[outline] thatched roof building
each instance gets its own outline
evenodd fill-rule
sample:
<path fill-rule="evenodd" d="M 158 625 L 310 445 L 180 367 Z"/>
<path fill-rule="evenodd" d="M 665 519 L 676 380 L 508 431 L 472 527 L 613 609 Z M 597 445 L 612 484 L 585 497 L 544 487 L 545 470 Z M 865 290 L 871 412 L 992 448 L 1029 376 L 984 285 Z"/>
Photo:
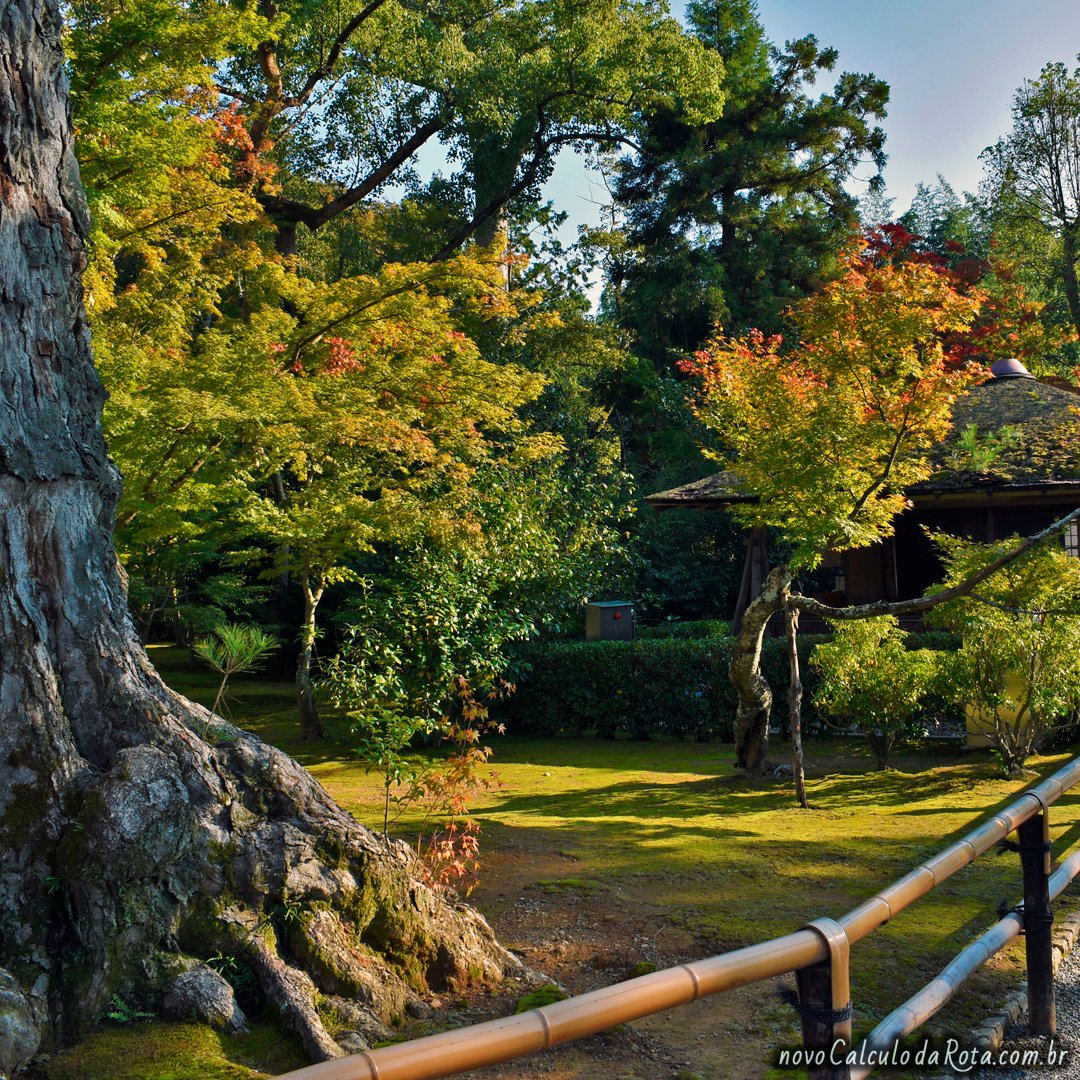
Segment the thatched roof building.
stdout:
<path fill-rule="evenodd" d="M 874 546 L 827 557 L 825 566 L 832 569 L 832 589 L 821 598 L 834 603 L 862 603 L 880 599 L 902 599 L 917 596 L 941 577 L 941 566 L 924 526 L 986 542 L 1010 534 L 1032 534 L 1080 504 L 1080 397 L 1076 392 L 1034 378 L 1017 360 L 995 362 L 989 379 L 956 401 L 950 433 L 934 450 L 934 475 L 907 491 L 913 507 L 897 519 L 895 535 Z M 716 509 L 754 500 L 733 470 L 727 470 L 687 485 L 646 497 L 646 503 L 656 509 Z M 768 567 L 764 530 L 754 530 L 749 541 L 740 610 Z M 1076 529 L 1065 536 L 1066 545 L 1080 555 Z"/>

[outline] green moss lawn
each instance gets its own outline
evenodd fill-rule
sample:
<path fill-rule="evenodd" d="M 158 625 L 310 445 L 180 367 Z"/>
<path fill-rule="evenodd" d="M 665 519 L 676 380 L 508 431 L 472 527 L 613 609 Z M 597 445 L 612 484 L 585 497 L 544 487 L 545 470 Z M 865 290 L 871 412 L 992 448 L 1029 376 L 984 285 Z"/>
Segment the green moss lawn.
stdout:
<path fill-rule="evenodd" d="M 483 826 L 488 875 L 499 875 L 499 848 L 516 846 L 565 854 L 567 885 L 606 893 L 609 910 L 618 913 L 620 900 L 645 895 L 697 939 L 717 952 L 794 930 L 815 916 L 839 916 L 1004 805 L 1030 783 L 1000 779 L 989 757 L 944 746 L 903 754 L 889 773 L 871 773 L 869 758 L 857 743 L 809 743 L 811 811 L 795 810 L 791 787 L 736 780 L 729 745 L 665 742 L 560 741 L 508 736 L 495 739 L 494 766 L 504 786 L 481 796 L 475 813 Z M 997 903 L 1020 901 L 1017 856 L 988 854 L 853 949 L 852 985 L 859 1024 L 864 1030 L 936 973 L 956 952 L 994 921 Z M 71 1053 L 55 1057 L 44 1074 L 48 1079 L 185 1080 L 189 1075 L 226 1080 L 281 1070 L 292 1048 L 257 1031 L 249 1051 L 184 1025 L 115 1026 Z M 231 697 L 232 719 L 294 755 L 363 823 L 381 824 L 380 781 L 344 748 L 299 742 L 290 685 L 249 677 L 238 681 Z M 1003 955 L 939 1021 L 939 1030 L 954 1032 L 994 1010 L 1007 988 L 1022 978 L 1020 952 Z M 215 693 L 213 676 L 190 668 L 181 649 L 151 649 L 151 654 L 171 686 L 207 704 Z M 1068 795 L 1051 810 L 1056 857 L 1080 840 L 1080 795 Z M 200 1070 L 187 1073 L 167 1057 L 172 1039 L 190 1037 L 199 1045 Z M 1037 759 L 1032 765 L 1043 775 L 1062 765 L 1076 748 Z M 1059 911 L 1076 905 L 1063 899 Z"/>

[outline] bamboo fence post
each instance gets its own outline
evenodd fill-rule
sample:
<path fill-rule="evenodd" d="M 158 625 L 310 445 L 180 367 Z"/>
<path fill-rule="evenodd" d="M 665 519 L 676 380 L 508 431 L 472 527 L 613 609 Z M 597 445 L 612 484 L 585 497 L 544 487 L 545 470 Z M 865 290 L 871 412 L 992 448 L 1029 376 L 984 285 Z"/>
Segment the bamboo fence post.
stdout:
<path fill-rule="evenodd" d="M 1033 1034 L 1052 1035 L 1056 1034 L 1056 1013 L 1052 942 L 1053 915 L 1050 901 L 1049 884 L 1051 860 L 1048 814 L 1045 809 L 1024 822 L 1017 830 L 1023 876 L 1025 945 L 1028 983 L 1029 1023 Z"/>
<path fill-rule="evenodd" d="M 820 1064 L 813 1058 L 808 1070 L 809 1080 L 850 1080 L 850 1068 L 845 1059 L 851 1044 L 852 1010 L 849 975 L 850 942 L 843 928 L 832 919 L 821 918 L 805 927 L 820 935 L 830 954 L 825 961 L 797 970 L 798 1008 L 802 1020 L 803 1044 L 806 1050 L 821 1057 Z"/>

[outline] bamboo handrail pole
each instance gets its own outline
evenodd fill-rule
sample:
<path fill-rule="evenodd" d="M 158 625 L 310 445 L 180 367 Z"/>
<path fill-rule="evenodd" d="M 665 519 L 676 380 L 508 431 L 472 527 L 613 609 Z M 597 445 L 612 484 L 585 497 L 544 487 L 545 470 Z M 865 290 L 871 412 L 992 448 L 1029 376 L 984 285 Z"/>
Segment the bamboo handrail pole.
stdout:
<path fill-rule="evenodd" d="M 817 933 L 805 930 L 707 959 L 652 973 L 523 1013 L 318 1064 L 285 1074 L 278 1080 L 430 1080 L 520 1057 L 729 989 L 781 975 L 825 959 L 828 951 Z"/>
<path fill-rule="evenodd" d="M 1026 794 L 1018 803 L 997 815 L 907 874 L 838 920 L 852 942 L 860 940 L 910 905 L 1007 836 L 1021 823 L 1040 809 L 1040 803 Z"/>
<path fill-rule="evenodd" d="M 853 943 L 864 938 L 941 882 L 988 850 L 1036 813 L 1055 802 L 1061 795 L 1080 780 L 1080 756 L 1070 762 L 983 824 L 838 920 Z"/>
<path fill-rule="evenodd" d="M 998 951 L 1021 933 L 1022 917 L 1012 912 L 965 949 L 937 976 L 910 999 L 887 1016 L 867 1037 L 855 1053 L 856 1060 L 867 1058 L 867 1050 L 884 1053 L 904 1036 L 914 1031 L 932 1017 L 951 1000 L 962 983 Z M 864 1080 L 874 1071 L 875 1065 L 859 1064 L 852 1067 L 850 1080 Z"/>
<path fill-rule="evenodd" d="M 856 1056 L 866 1057 L 866 1049 L 884 1052 L 898 1040 L 911 1033 L 931 1018 L 953 997 L 964 981 L 997 952 L 1022 932 L 1024 919 L 1021 913 L 1011 912 L 958 954 L 935 979 L 892 1012 L 867 1035 Z M 1060 895 L 1080 871 L 1080 850 L 1069 856 L 1050 877 L 1049 887 L 1052 900 Z M 859 1065 L 852 1068 L 851 1080 L 863 1080 L 873 1072 L 874 1065 Z"/>

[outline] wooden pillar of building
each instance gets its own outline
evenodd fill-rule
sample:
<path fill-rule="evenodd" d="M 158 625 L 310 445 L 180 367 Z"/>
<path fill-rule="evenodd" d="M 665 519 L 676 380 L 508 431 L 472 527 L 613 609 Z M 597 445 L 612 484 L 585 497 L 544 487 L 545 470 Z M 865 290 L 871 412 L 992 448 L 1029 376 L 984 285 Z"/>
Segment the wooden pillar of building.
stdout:
<path fill-rule="evenodd" d="M 769 571 L 768 537 L 766 527 L 758 526 L 751 530 L 745 541 L 747 550 L 732 627 L 733 633 L 737 635 L 740 631 L 743 618 L 749 603 L 759 595 Z"/>

